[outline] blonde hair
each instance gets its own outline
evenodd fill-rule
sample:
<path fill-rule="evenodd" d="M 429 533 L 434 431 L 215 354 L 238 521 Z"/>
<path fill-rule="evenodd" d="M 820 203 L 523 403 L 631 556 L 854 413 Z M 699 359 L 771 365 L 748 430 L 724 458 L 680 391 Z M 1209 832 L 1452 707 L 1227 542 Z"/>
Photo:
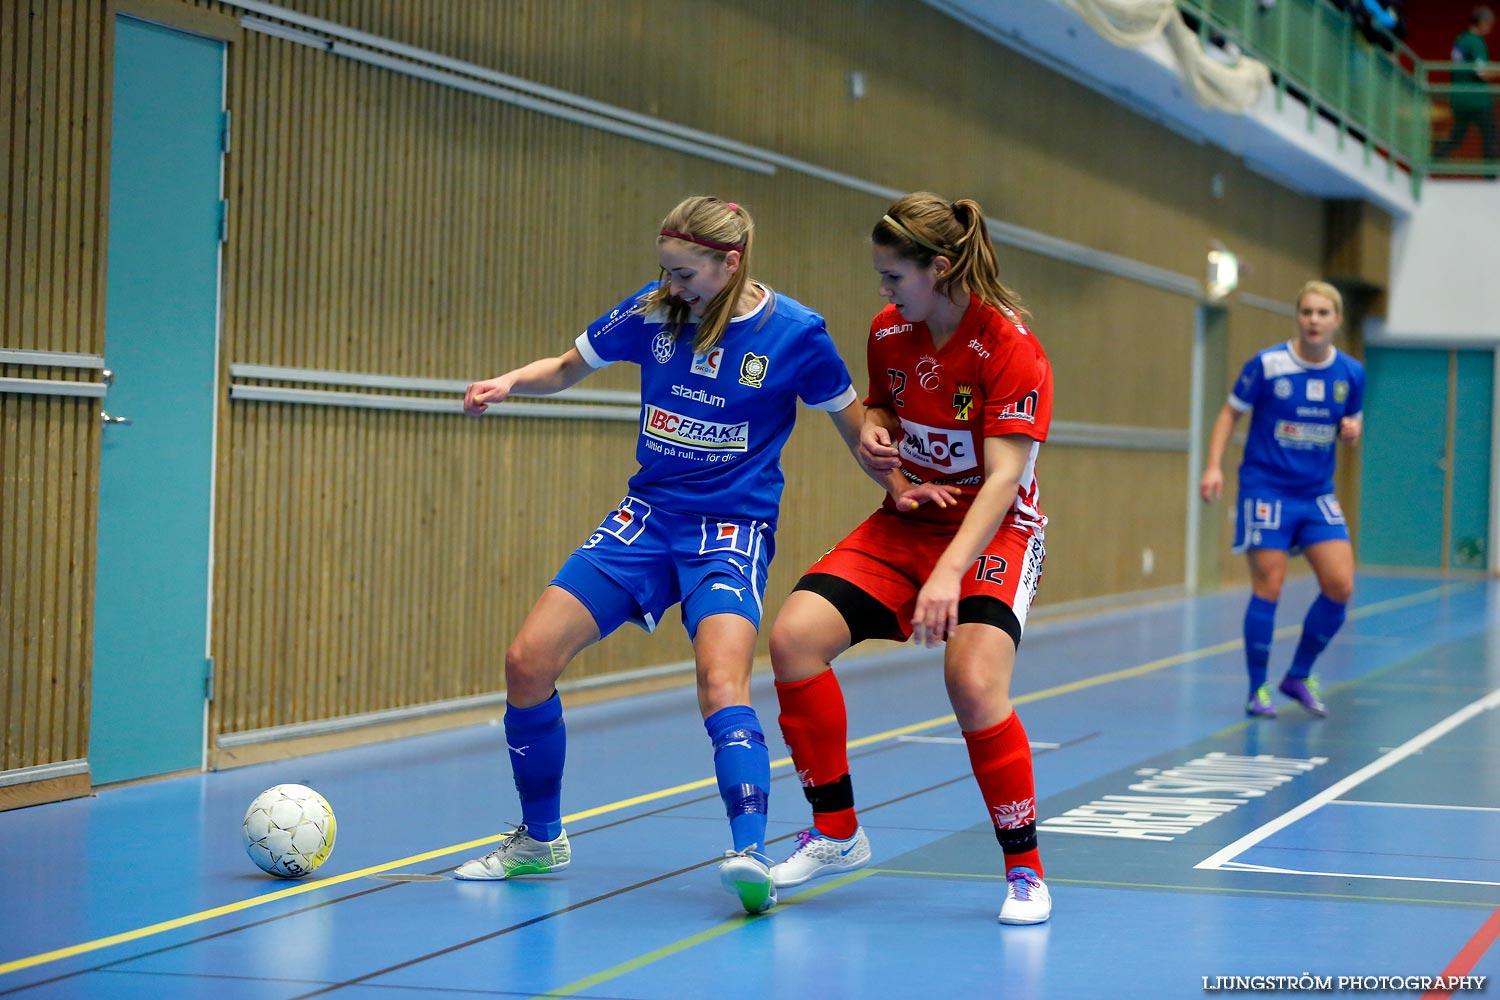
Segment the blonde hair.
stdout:
<path fill-rule="evenodd" d="M 1000 281 L 998 264 L 982 209 L 973 199 L 963 199 L 950 203 L 930 192 L 916 192 L 903 197 L 891 205 L 872 231 L 872 241 L 925 268 L 939 255 L 949 258 L 952 266 L 936 283 L 936 289 L 946 295 L 955 287 L 982 300 L 1017 320 L 1030 317 L 1018 296 Z"/>
<path fill-rule="evenodd" d="M 1344 311 L 1342 296 L 1339 291 L 1330 283 L 1320 280 L 1310 280 L 1303 285 L 1294 301 L 1294 309 L 1299 311 L 1303 299 L 1309 294 L 1315 294 L 1327 298 L 1333 303 L 1337 315 L 1342 322 Z"/>
<path fill-rule="evenodd" d="M 675 206 L 663 220 L 657 240 L 657 246 L 670 239 L 681 242 L 696 254 L 722 263 L 730 250 L 738 251 L 740 258 L 738 267 L 722 291 L 707 304 L 699 321 L 693 347 L 695 354 L 710 351 L 722 342 L 740 296 L 750 279 L 749 264 L 754 228 L 753 221 L 744 207 L 709 196 L 692 196 Z M 690 319 L 688 304 L 671 295 L 664 270 L 659 286 L 645 297 L 643 308 L 648 311 L 662 309 L 666 311 L 671 336 L 676 339 Z"/>

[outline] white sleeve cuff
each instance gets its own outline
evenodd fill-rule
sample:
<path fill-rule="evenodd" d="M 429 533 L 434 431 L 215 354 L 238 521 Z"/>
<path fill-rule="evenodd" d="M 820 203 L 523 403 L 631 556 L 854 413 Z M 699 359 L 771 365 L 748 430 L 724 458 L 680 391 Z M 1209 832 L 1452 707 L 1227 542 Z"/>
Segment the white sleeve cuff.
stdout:
<path fill-rule="evenodd" d="M 586 330 L 575 340 L 575 345 L 586 362 L 594 369 L 601 369 L 613 363 L 602 358 L 593 347 L 590 341 L 589 335 Z"/>
<path fill-rule="evenodd" d="M 858 395 L 851 384 L 845 388 L 843 392 L 828 400 L 818 403 L 807 403 L 810 408 L 821 410 L 832 413 L 841 411 L 858 399 Z"/>

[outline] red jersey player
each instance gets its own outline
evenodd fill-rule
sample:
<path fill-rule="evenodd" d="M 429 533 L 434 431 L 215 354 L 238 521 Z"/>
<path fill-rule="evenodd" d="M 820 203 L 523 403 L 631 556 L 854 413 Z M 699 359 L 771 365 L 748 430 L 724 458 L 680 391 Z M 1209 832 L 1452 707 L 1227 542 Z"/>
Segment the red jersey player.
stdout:
<path fill-rule="evenodd" d="M 1034 785 L 1029 741 L 1009 699 L 1009 684 L 1023 627 L 1041 575 L 1045 518 L 1038 503 L 1035 461 L 1050 422 L 1053 378 L 1044 350 L 1022 323 L 1025 312 L 1001 281 L 981 206 L 969 199 L 950 203 L 930 193 L 915 193 L 896 201 L 873 229 L 873 260 L 887 305 L 872 322 L 868 345 L 870 387 L 860 457 L 872 474 L 898 467 L 914 494 L 896 488 L 879 509 L 805 573 L 777 617 L 770 640 L 782 731 L 813 811 L 814 826 L 798 835 L 798 847 L 771 872 L 779 888 L 862 867 L 870 861 L 870 843 L 856 816 L 848 766 L 846 709 L 831 660 L 866 638 L 914 639 L 927 646 L 945 643 L 944 677 L 979 787 L 1005 857 L 1008 889 L 998 920 L 1012 925 L 1046 922 L 1051 906 L 1036 841 Z"/>

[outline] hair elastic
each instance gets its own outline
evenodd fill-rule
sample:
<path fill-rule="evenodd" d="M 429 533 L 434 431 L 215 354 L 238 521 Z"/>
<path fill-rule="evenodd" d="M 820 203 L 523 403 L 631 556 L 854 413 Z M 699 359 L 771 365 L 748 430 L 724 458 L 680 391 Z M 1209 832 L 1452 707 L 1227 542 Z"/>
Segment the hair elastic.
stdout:
<path fill-rule="evenodd" d="M 957 251 L 937 245 L 921 237 L 907 228 L 890 215 L 885 213 L 883 220 L 899 234 L 911 241 L 931 251 L 935 254 L 948 257 L 952 261 L 957 261 L 959 256 Z"/>
<path fill-rule="evenodd" d="M 702 246 L 721 252 L 738 251 L 743 253 L 746 244 L 729 244 L 682 232 L 662 228 L 659 233 L 660 236 L 672 238 Z"/>

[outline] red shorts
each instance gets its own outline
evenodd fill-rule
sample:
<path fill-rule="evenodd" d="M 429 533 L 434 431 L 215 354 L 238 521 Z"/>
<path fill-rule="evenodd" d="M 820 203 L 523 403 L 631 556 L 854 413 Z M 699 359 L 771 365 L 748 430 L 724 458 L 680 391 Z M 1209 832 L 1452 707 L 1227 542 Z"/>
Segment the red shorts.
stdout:
<path fill-rule="evenodd" d="M 840 578 L 860 589 L 895 614 L 904 639 L 909 637 L 917 596 L 936 562 L 955 536 L 952 525 L 932 525 L 880 508 L 812 566 L 807 574 L 825 574 Z M 1022 628 L 1039 585 L 1045 552 L 1040 534 L 1010 523 L 1003 524 L 963 577 L 959 599 L 989 595 L 1011 608 Z"/>

